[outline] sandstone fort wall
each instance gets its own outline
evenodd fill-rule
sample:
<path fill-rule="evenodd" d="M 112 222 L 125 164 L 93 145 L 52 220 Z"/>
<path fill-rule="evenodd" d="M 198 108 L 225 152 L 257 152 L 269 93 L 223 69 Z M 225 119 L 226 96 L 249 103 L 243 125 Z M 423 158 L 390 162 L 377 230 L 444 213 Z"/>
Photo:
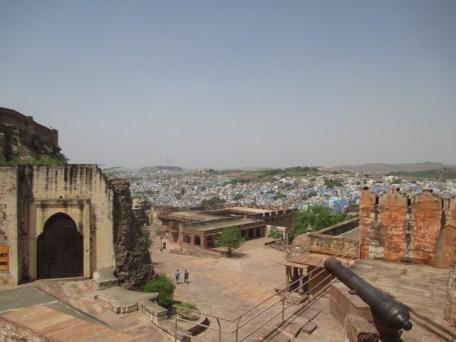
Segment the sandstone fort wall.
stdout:
<path fill-rule="evenodd" d="M 448 268 L 452 266 L 456 237 L 456 198 L 442 198 L 429 191 L 425 191 L 415 195 L 403 193 L 397 189 L 393 189 L 379 196 L 367 190 L 362 191 L 360 203 L 360 246 L 362 258 L 379 258 L 391 261 L 402 261 L 432 265 L 437 267 Z"/>
<path fill-rule="evenodd" d="M 0 282 L 17 283 L 37 279 L 37 238 L 43 231 L 46 221 L 53 215 L 57 213 L 64 213 L 73 219 L 79 232 L 83 237 L 83 272 L 85 277 L 91 277 L 95 269 L 115 266 L 113 231 L 113 191 L 99 168 L 95 165 L 67 165 L 63 166 L 30 166 L 0 167 L 0 245 L 9 249 L 8 271 L 0 271 Z"/>

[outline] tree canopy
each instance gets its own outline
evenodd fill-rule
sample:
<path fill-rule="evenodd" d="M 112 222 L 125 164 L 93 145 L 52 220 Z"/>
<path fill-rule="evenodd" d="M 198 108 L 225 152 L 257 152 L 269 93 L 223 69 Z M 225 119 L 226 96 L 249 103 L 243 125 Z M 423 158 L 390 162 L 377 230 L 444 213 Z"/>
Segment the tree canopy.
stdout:
<path fill-rule="evenodd" d="M 344 213 L 338 213 L 332 209 L 324 207 L 320 205 L 312 206 L 305 209 L 300 210 L 295 214 L 294 223 L 294 236 L 307 232 L 309 225 L 313 231 L 314 231 L 327 227 L 345 220 L 346 216 Z"/>
<path fill-rule="evenodd" d="M 324 181 L 324 185 L 327 187 L 332 189 L 332 188 L 341 186 L 343 185 L 341 180 L 339 179 L 331 179 L 325 178 Z"/>
<path fill-rule="evenodd" d="M 225 203 L 226 201 L 222 198 L 215 196 L 212 197 L 208 199 L 203 199 L 200 204 L 201 207 L 210 207 L 216 205 Z"/>
<path fill-rule="evenodd" d="M 221 234 L 217 236 L 216 241 L 216 245 L 219 247 L 228 247 L 228 256 L 231 257 L 232 253 L 232 249 L 238 248 L 245 241 L 241 234 L 239 230 L 234 228 L 232 228 L 222 232 Z"/>

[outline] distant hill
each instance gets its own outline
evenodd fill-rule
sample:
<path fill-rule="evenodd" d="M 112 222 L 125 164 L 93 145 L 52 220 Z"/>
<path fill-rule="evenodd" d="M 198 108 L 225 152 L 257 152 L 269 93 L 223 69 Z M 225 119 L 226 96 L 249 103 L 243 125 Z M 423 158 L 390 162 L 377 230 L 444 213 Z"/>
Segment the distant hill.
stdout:
<path fill-rule="evenodd" d="M 143 167 L 138 170 L 139 173 L 146 174 L 155 173 L 159 171 L 177 172 L 181 172 L 184 171 L 183 168 L 176 166 L 154 166 L 150 167 Z"/>
<path fill-rule="evenodd" d="M 435 162 L 424 162 L 420 163 L 412 163 L 390 164 L 375 163 L 371 164 L 352 165 L 348 165 L 338 166 L 331 169 L 335 170 L 341 170 L 374 174 L 389 174 L 401 172 L 413 172 L 434 170 L 446 168 L 453 168 L 453 166 Z"/>
<path fill-rule="evenodd" d="M 456 179 L 456 167 L 446 167 L 442 168 L 429 170 L 424 170 L 409 172 L 394 172 L 390 174 L 392 175 L 402 177 L 415 178 L 435 180 L 445 181 L 451 179 Z"/>

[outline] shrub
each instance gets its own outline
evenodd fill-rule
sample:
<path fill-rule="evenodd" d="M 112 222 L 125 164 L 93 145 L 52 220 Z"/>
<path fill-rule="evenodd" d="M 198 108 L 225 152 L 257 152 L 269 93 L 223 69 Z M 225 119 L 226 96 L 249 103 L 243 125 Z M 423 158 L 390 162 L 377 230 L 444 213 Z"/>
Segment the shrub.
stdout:
<path fill-rule="evenodd" d="M 152 245 L 152 240 L 149 232 L 144 225 L 140 225 L 140 237 L 144 242 L 149 250 Z"/>
<path fill-rule="evenodd" d="M 198 310 L 197 306 L 195 304 L 188 302 L 178 302 L 180 303 L 175 303 L 180 307 L 181 307 L 193 310 Z"/>
<path fill-rule="evenodd" d="M 282 239 L 283 237 L 283 233 L 277 230 L 270 230 L 268 234 L 268 237 L 271 238 L 278 240 L 278 239 Z"/>
<path fill-rule="evenodd" d="M 183 318 L 191 321 L 195 321 L 199 319 L 200 315 L 198 312 L 194 312 L 198 310 L 197 306 L 192 303 L 186 302 L 177 302 L 175 303 L 176 313 Z"/>
<path fill-rule="evenodd" d="M 146 292 L 151 292 L 158 293 L 158 304 L 168 309 L 174 304 L 173 295 L 175 289 L 175 285 L 173 284 L 172 280 L 165 275 L 160 274 L 155 276 L 152 280 L 146 283 L 143 289 Z"/>

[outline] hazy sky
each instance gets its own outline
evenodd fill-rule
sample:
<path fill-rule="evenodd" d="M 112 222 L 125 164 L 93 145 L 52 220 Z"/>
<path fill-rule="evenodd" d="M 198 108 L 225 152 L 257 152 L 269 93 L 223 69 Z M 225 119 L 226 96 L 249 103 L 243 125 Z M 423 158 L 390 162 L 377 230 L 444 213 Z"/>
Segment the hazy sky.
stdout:
<path fill-rule="evenodd" d="M 395 1 L 214 1 L 36 1 L 0 0 L 0 106 L 13 108 L 59 130 L 61 147 L 71 162 L 94 162 L 108 165 L 137 166 L 167 164 L 188 167 L 210 167 L 332 165 L 349 163 L 437 161 L 456 164 L 456 1 L 427 0 Z"/>

